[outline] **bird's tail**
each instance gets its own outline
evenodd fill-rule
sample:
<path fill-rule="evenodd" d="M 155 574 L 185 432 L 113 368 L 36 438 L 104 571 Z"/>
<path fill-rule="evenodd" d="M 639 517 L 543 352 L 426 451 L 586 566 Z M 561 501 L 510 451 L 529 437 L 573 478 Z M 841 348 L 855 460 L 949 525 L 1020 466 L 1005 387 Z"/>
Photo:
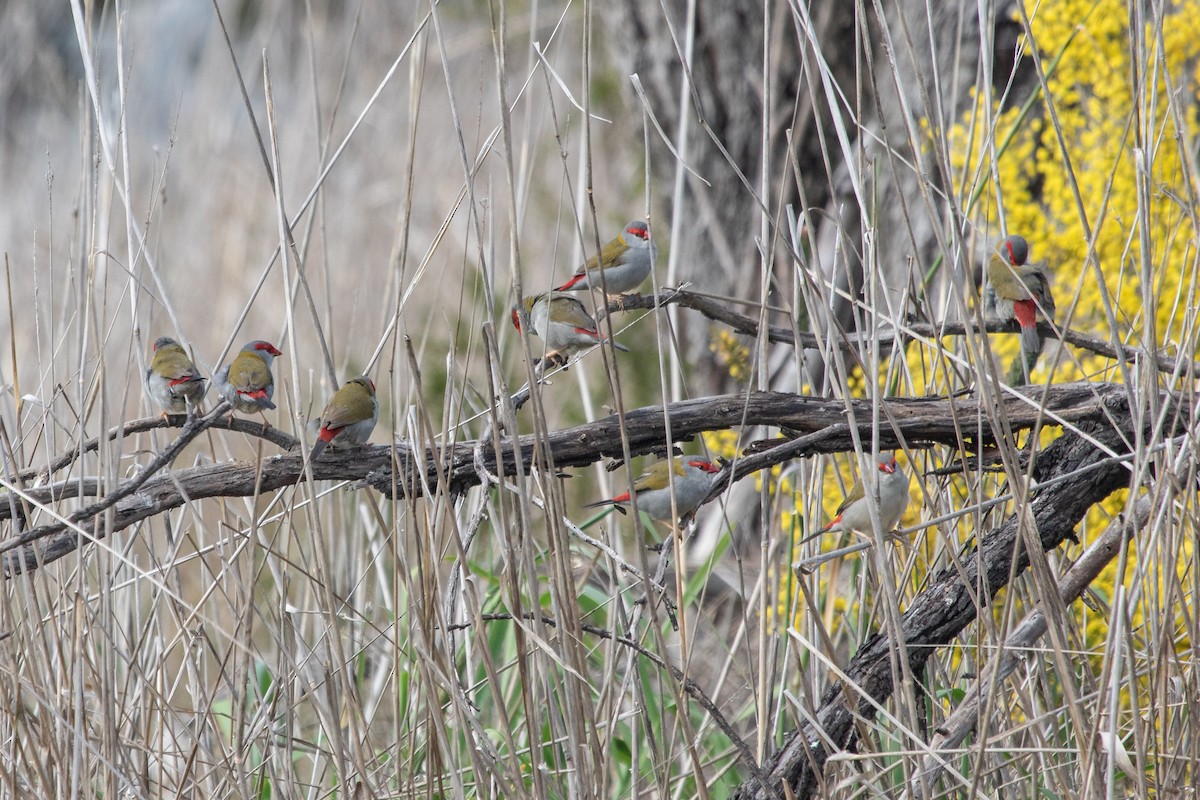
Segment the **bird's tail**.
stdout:
<path fill-rule="evenodd" d="M 584 287 L 576 286 L 587 277 L 587 273 L 583 272 L 575 275 L 569 280 L 561 286 L 554 289 L 554 291 L 575 291 Z"/>
<path fill-rule="evenodd" d="M 584 504 L 583 508 L 591 508 L 605 506 L 612 506 L 618 511 L 622 513 L 626 513 L 626 509 L 620 504 L 629 502 L 630 498 L 627 492 L 612 498 Z"/>
<path fill-rule="evenodd" d="M 1020 348 L 1030 370 L 1036 362 L 1043 348 L 1043 339 L 1039 334 L 1035 323 L 1028 325 L 1022 325 L 1020 333 Z"/>
<path fill-rule="evenodd" d="M 612 343 L 614 348 L 619 351 L 624 352 L 629 352 L 630 350 L 628 347 L 614 340 Z"/>
<path fill-rule="evenodd" d="M 1020 363 L 1013 366 L 1011 377 L 1015 379 L 1023 378 L 1024 383 L 1029 383 L 1029 376 L 1037 362 L 1043 347 L 1043 340 L 1037 329 L 1037 318 L 1038 312 L 1035 302 L 1031 299 L 1014 303 L 1014 313 L 1020 326 Z"/>
<path fill-rule="evenodd" d="M 322 426 L 319 430 L 316 440 L 310 452 L 309 461 L 315 461 L 334 437 L 334 432 Z"/>
<path fill-rule="evenodd" d="M 268 409 L 273 410 L 278 407 L 272 400 L 266 389 L 261 389 L 254 392 L 243 392 L 244 395 L 252 399 L 259 405 L 261 409 Z"/>

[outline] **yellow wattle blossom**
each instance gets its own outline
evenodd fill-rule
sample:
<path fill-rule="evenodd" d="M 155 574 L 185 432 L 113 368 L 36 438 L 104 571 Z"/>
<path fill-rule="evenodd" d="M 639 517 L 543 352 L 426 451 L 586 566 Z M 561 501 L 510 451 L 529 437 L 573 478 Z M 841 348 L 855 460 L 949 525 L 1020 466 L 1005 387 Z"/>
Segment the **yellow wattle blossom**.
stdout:
<path fill-rule="evenodd" d="M 1012 98 L 1006 108 L 986 108 L 983 92 L 947 136 L 957 198 L 989 245 L 1010 232 L 1020 232 L 1030 243 L 1032 257 L 1051 266 L 1060 324 L 1106 337 L 1113 325 L 1128 344 L 1178 351 L 1186 347 L 1197 320 L 1194 279 L 1200 268 L 1200 237 L 1192 212 L 1194 150 L 1200 131 L 1195 95 L 1200 84 L 1200 3 L 1168 3 L 1161 29 L 1130 30 L 1127 6 L 1117 0 L 1047 0 L 1032 7 L 1031 31 L 1021 47 L 1037 48 L 1047 81 L 1029 109 L 1022 113 L 1023 97 Z M 971 379 L 968 368 L 945 357 L 961 343 L 950 339 L 930 345 L 912 342 L 903 353 L 908 391 L 918 395 L 956 389 Z M 1069 348 L 1056 355 L 1057 343 L 1050 342 L 1033 376 L 1033 381 L 1120 380 L 1113 361 Z M 1130 552 L 1126 575 L 1134 577 L 1139 558 L 1153 557 L 1159 565 L 1176 564 L 1176 573 L 1139 589 L 1155 596 L 1130 609 L 1128 619 L 1135 632 L 1146 623 L 1146 608 L 1162 608 L 1161 598 L 1189 582 L 1182 577 L 1193 558 L 1193 543 L 1180 554 Z M 792 559 L 840 544 L 819 540 L 802 549 L 797 542 L 810 533 L 803 509 L 804 487 L 780 486 L 779 536 L 789 543 Z M 1082 544 L 1062 547 L 1064 557 L 1072 558 L 1127 505 L 1127 492 L 1118 492 L 1090 513 L 1078 528 Z M 795 581 L 782 558 L 770 578 L 779 591 L 768 613 L 775 630 L 791 623 Z M 844 599 L 820 572 L 816 595 L 827 623 L 850 624 L 860 598 Z M 827 521 L 852 478 L 849 462 L 839 463 L 842 484 L 832 469 L 824 475 L 824 516 L 813 524 Z M 1102 653 L 1109 624 L 1076 603 L 1087 652 Z M 713 345 L 735 376 L 745 376 L 748 355 L 738 356 L 735 336 L 726 335 Z M 979 502 L 981 490 L 950 481 L 942 498 L 953 510 Z M 979 535 L 969 514 L 930 533 L 959 543 Z M 996 335 L 989 342 L 1004 372 L 1019 352 L 1016 335 Z M 1115 596 L 1116 564 L 1092 586 L 1100 595 Z M 885 395 L 896 389 L 884 368 L 874 388 Z M 861 397 L 868 387 L 857 369 L 851 379 L 851 392 Z M 982 495 L 1004 493 L 1003 480 L 984 480 Z M 988 527 L 1009 512 L 996 507 L 981 522 Z M 924 573 L 908 571 L 908 590 L 916 592 Z M 902 524 L 913 525 L 920 509 L 914 502 Z M 1042 431 L 1043 446 L 1062 433 L 1057 429 Z M 1006 591 L 995 613 L 1017 599 Z M 1175 631 L 1188 630 L 1182 620 L 1171 620 Z"/>
<path fill-rule="evenodd" d="M 1200 82 L 1200 4 L 1181 2 L 1168 11 L 1162 28 L 1163 48 L 1154 29 L 1141 32 L 1147 61 L 1134 70 L 1126 5 L 1118 0 L 1060 0 L 1038 4 L 1022 48 L 1038 47 L 1047 83 L 1028 114 L 1022 117 L 1020 97 L 999 113 L 985 108 L 982 94 L 976 93 L 976 105 L 950 133 L 951 163 L 961 182 L 955 189 L 964 208 L 977 196 L 971 214 L 989 243 L 1015 231 L 1030 241 L 1031 257 L 1052 267 L 1060 322 L 1101 334 L 1109 329 L 1104 294 L 1113 298 L 1115 321 L 1131 343 L 1138 344 L 1146 330 L 1156 330 L 1158 341 L 1144 343 L 1161 347 L 1181 338 L 1190 313 L 1186 303 L 1174 303 L 1198 260 L 1192 218 L 1181 198 L 1188 197 L 1187 149 L 1200 133 L 1195 104 L 1180 106 L 1170 95 Z M 1105 359 L 1084 355 L 1076 362 L 1065 358 L 1053 377 L 1057 382 L 1090 377 L 1113 379 L 1112 365 Z M 993 337 L 993 345 L 1005 360 L 1017 352 L 1013 336 Z M 991 183 L 993 147 L 999 191 Z M 1145 74 L 1147 63 L 1162 68 L 1158 74 Z M 1090 232 L 1096 260 L 1087 260 Z M 1154 327 L 1147 329 L 1144 315 L 1153 314 Z M 1132 75 L 1141 74 L 1141 86 L 1133 86 Z M 1052 359 L 1043 356 L 1043 370 Z"/>
<path fill-rule="evenodd" d="M 947 134 L 956 197 L 989 245 L 1012 231 L 1029 240 L 1032 258 L 1051 267 L 1059 324 L 1105 337 L 1114 325 L 1121 339 L 1133 345 L 1185 352 L 1197 319 L 1194 279 L 1200 271 L 1200 234 L 1192 214 L 1195 149 L 1200 133 L 1195 95 L 1200 84 L 1200 2 L 1166 3 L 1161 29 L 1130 30 L 1127 5 L 1117 0 L 1048 0 L 1026 7 L 1033 16 L 1019 56 L 1029 63 L 1029 49 L 1036 47 L 1046 78 L 1031 107 L 1023 112 L 1024 97 L 1011 98 L 1005 109 L 986 107 L 987 95 L 976 91 L 973 106 Z M 904 351 L 908 392 L 918 395 L 957 389 L 971 379 L 966 367 L 945 357 L 961 343 L 949 339 L 930 346 L 913 342 Z M 1121 380 L 1113 361 L 1069 348 L 1056 355 L 1057 344 L 1051 342 L 1033 374 L 1033 381 Z M 793 544 L 808 534 L 801 492 L 790 484 L 776 488 L 781 499 L 777 534 Z M 1069 559 L 1126 506 L 1127 492 L 1118 492 L 1092 511 L 1078 528 L 1082 545 L 1062 548 Z M 748 378 L 749 352 L 732 333 L 720 333 L 711 347 L 736 379 Z M 779 590 L 770 613 L 776 626 L 789 620 L 794 578 L 782 567 L 771 577 Z M 1194 543 L 1177 554 L 1130 552 L 1127 575 L 1134 576 L 1139 559 L 1151 557 L 1183 574 L 1193 557 Z M 1004 371 L 1018 354 L 1016 335 L 990 336 L 991 346 Z M 1088 616 L 1084 625 L 1087 651 L 1100 652 L 1109 628 L 1104 620 Z M 825 521 L 843 494 L 831 470 L 824 476 Z M 955 525 L 943 525 L 937 533 L 959 541 L 977 536 L 969 516 Z M 952 483 L 946 495 L 956 509 L 981 500 Z M 1116 565 L 1092 585 L 1101 595 L 1115 596 Z M 1165 577 L 1158 586 L 1141 585 L 1154 609 L 1169 588 Z M 885 395 L 894 389 L 888 369 L 882 369 L 874 388 Z M 858 397 L 866 393 L 865 376 L 855 369 L 849 388 Z M 1145 623 L 1145 606 L 1133 606 L 1128 619 L 1136 631 Z M 914 502 L 902 524 L 912 525 L 919 508 Z M 1055 429 L 1042 431 L 1043 445 L 1062 433 Z M 847 463 L 840 467 L 845 487 L 852 480 Z M 984 483 L 994 493 L 1006 491 L 1002 483 Z M 820 596 L 831 590 L 820 578 Z M 842 613 L 854 607 L 839 598 Z M 792 558 L 802 555 L 798 545 L 792 544 Z M 1005 511 L 997 508 L 988 519 L 998 519 Z M 914 571 L 907 576 L 913 584 L 921 577 Z M 834 547 L 833 541 L 808 546 Z M 937 135 L 926 121 L 923 131 Z"/>
<path fill-rule="evenodd" d="M 730 429 L 711 431 L 701 433 L 701 438 L 707 453 L 714 459 L 720 457 L 727 459 L 733 459 L 737 454 L 739 438 L 739 433 Z"/>
<path fill-rule="evenodd" d="M 728 371 L 731 377 L 741 382 L 749 380 L 751 367 L 750 356 L 750 349 L 737 334 L 725 329 L 721 329 L 716 333 L 709 346 L 710 351 L 716 355 L 718 360 Z"/>
<path fill-rule="evenodd" d="M 1192 212 L 1194 150 L 1200 131 L 1195 94 L 1200 81 L 1200 3 L 1167 3 L 1160 29 L 1130 30 L 1127 5 L 1117 0 L 1050 0 L 1031 6 L 1030 34 L 1020 47 L 1037 48 L 1047 81 L 1027 114 L 1022 116 L 1023 97 L 1013 98 L 1004 110 L 986 107 L 983 94 L 975 94 L 975 105 L 949 133 L 951 163 L 960 183 L 953 189 L 989 244 L 1009 233 L 1021 233 L 1030 243 L 1031 257 L 1053 268 L 1058 323 L 1106 337 L 1114 324 L 1123 340 L 1134 345 L 1186 352 L 1196 317 L 1193 281 L 1200 265 L 1197 230 Z M 1050 376 L 1054 345 L 1050 346 L 1033 380 L 1121 380 L 1113 362 L 1090 354 L 1066 354 Z M 1119 492 L 1089 514 L 1078 530 L 1084 544 L 1126 506 L 1128 492 Z M 1193 545 L 1183 553 L 1144 553 L 1131 549 L 1127 575 L 1134 576 L 1139 558 L 1150 556 L 1160 565 L 1176 564 L 1180 573 L 1191 564 Z M 1088 615 L 1085 626 L 1087 651 L 1101 653 L 1108 633 L 1107 621 Z M 911 347 L 907 357 L 913 375 L 935 375 L 932 353 Z M 1016 336 L 992 336 L 992 348 L 1004 365 L 1017 356 Z M 1159 586 L 1141 584 L 1151 608 L 1161 609 L 1171 590 L 1164 578 Z M 1102 595 L 1115 596 L 1116 564 L 1092 586 Z M 1134 605 L 1129 621 L 1135 631 L 1145 623 L 1145 606 Z M 1060 434 L 1043 431 L 1043 445 Z M 1080 546 L 1067 547 L 1067 557 L 1077 556 Z"/>

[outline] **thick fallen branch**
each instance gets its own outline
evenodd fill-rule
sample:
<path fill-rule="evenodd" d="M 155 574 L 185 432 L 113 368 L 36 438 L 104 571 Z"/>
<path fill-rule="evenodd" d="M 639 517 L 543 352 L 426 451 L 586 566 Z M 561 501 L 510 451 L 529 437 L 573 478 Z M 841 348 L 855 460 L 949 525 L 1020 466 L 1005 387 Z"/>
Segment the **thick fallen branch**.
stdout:
<path fill-rule="evenodd" d="M 929 746 L 931 751 L 924 757 L 921 768 L 910 783 L 911 797 L 924 797 L 924 787 L 933 786 L 947 764 L 954 760 L 954 751 L 975 731 L 981 717 L 981 708 L 997 686 L 1021 666 L 1025 650 L 1032 647 L 1047 630 L 1048 620 L 1045 608 L 1039 607 L 1013 629 L 1002 647 L 980 671 L 979 675 L 963 694 L 962 702 L 939 727 Z M 1138 533 L 1151 518 L 1152 504 L 1148 497 L 1143 496 L 1136 501 L 1132 512 L 1112 521 L 1101 535 L 1089 544 L 1086 551 L 1068 570 L 1058 584 L 1060 598 L 1065 603 L 1074 602 L 1112 561 L 1135 541 Z"/>
<path fill-rule="evenodd" d="M 874 718 L 876 705 L 885 702 L 895 690 L 892 659 L 897 644 L 887 635 L 877 634 L 868 640 L 845 668 L 846 679 L 830 686 L 821 697 L 814 719 L 789 735 L 761 767 L 770 775 L 766 784 L 751 776 L 734 795 L 739 798 L 772 798 L 784 796 L 784 784 L 790 797 L 805 798 L 820 793 L 825 763 L 833 753 L 853 749 L 858 732 L 856 723 Z M 1104 455 L 1088 437 L 1120 454 L 1128 453 L 1136 426 L 1127 403 L 1112 395 L 1106 401 L 1111 422 L 1088 422 L 1080 425 L 1083 434 L 1065 433 L 1038 456 L 1033 477 L 1040 484 L 1062 479 L 1032 492 L 1028 506 L 1043 550 L 1051 550 L 1074 535 L 1074 529 L 1090 508 L 1113 492 L 1131 485 L 1127 464 Z M 1029 565 L 1028 551 L 1019 546 L 1018 515 L 1014 515 L 981 540 L 978 548 L 958 559 L 964 571 L 947 570 L 935 576 L 903 613 L 899 626 L 912 674 L 922 674 L 927 660 L 937 648 L 948 644 L 979 616 L 980 604 L 986 605 L 1011 578 L 1022 573 Z M 1177 414 L 1171 418 L 1166 437 L 1183 433 L 1184 417 Z"/>
<path fill-rule="evenodd" d="M 753 393 L 713 397 L 632 410 L 625 415 L 630 452 L 635 455 L 664 451 L 666 415 L 677 443 L 703 432 L 749 425 L 783 426 L 801 439 L 790 443 L 786 440 L 741 460 L 724 478 L 732 481 L 748 473 L 805 455 L 853 450 L 853 427 L 862 439 L 871 440 L 871 401 L 853 400 L 854 425 L 850 424 L 845 401 L 779 393 Z M 20 539 L 0 544 L 7 575 L 53 561 L 75 550 L 82 538 L 98 538 L 183 505 L 189 499 L 248 496 L 292 486 L 305 478 L 302 454 L 281 454 L 255 462 L 203 465 L 152 477 L 102 517 L 86 518 L 78 511 L 69 525 L 57 520 L 26 531 Z M 351 452 L 329 452 L 312 466 L 316 480 L 360 481 L 388 495 L 418 497 L 429 487 L 456 495 L 478 484 L 481 478 L 474 462 L 477 443 L 473 439 L 435 453 L 407 445 L 363 447 Z M 985 411 L 970 394 L 953 398 L 886 399 L 887 415 L 896 422 L 879 430 L 880 447 L 895 448 L 902 439 L 910 445 L 937 444 L 970 450 L 996 442 Z M 532 436 L 502 439 L 499 452 L 486 441 L 480 450 L 486 472 L 515 476 L 518 458 L 526 472 L 534 465 L 535 444 L 551 456 L 556 469 L 588 465 L 605 458 L 621 458 L 622 451 L 618 418 L 611 417 L 549 434 L 541 443 Z M 1127 393 L 1121 385 L 1076 383 L 1048 387 L 1043 406 L 1015 394 L 1004 394 L 999 415 L 1016 431 L 1053 423 L 1047 415 L 1074 424 L 1103 422 L 1107 405 L 1124 405 Z M 100 482 L 71 480 L 21 492 L 23 502 L 39 505 L 78 496 L 81 491 L 102 491 Z M 980 438 L 964 441 L 960 435 L 962 420 L 977 421 L 971 432 Z M 12 505 L 0 499 L 0 520 L 10 516 Z M 1027 387 L 1031 395 L 1039 397 L 1043 387 Z M 445 487 L 439 486 L 439 470 L 445 477 Z M 128 491 L 124 482 L 113 491 Z"/>

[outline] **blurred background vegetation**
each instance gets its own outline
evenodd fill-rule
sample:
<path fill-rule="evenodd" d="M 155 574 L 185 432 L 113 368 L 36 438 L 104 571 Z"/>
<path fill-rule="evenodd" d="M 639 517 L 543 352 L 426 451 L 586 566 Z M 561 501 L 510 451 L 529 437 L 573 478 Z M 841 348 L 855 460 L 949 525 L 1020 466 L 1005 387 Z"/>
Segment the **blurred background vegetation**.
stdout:
<path fill-rule="evenodd" d="M 367 370 L 380 386 L 382 416 L 374 438 L 441 446 L 483 435 L 494 397 L 531 377 L 507 311 L 517 297 L 556 286 L 630 218 L 649 218 L 660 252 L 653 288 L 689 283 L 747 314 L 833 340 L 839 327 L 872 336 L 914 321 L 978 320 L 979 265 L 1002 234 L 1021 231 L 1053 269 L 1060 325 L 1193 358 L 1196 351 L 1200 5 L 1079 0 L 928 7 L 925 3 L 574 2 L 57 2 L 0 3 L 0 245 L 5 255 L 10 355 L 0 356 L 5 482 L 117 424 L 156 413 L 140 390 L 150 344 L 160 334 L 180 338 L 210 375 L 245 341 L 264 337 L 280 346 L 274 425 L 297 436 L 343 378 Z M 760 760 L 807 717 L 831 673 L 958 553 L 1014 510 L 995 475 L 926 476 L 956 455 L 939 448 L 900 455 L 913 478 L 905 541 L 884 556 L 895 571 L 882 581 L 869 557 L 847 557 L 802 578 L 789 565 L 840 541 L 800 541 L 827 521 L 855 474 L 856 458 L 809 458 L 742 482 L 704 511 L 674 559 L 641 546 L 668 534 L 625 518 L 584 515 L 578 504 L 623 490 L 625 469 L 525 476 L 485 490 L 412 502 L 325 483 L 243 500 L 206 500 L 83 547 L 78 555 L 5 583 L 0 632 L 0 786 L 8 796 L 217 797 L 725 797 L 748 776 L 730 736 L 655 658 L 685 670 Z M 1130 552 L 1055 624 L 1067 634 L 1028 652 L 1026 667 L 997 693 L 978 737 L 930 797 L 1090 797 L 1086 765 L 1099 729 L 1133 754 L 1137 772 L 1114 769 L 1112 796 L 1173 796 L 1195 776 L 1195 499 L 1185 488 Z M 698 315 L 678 310 L 614 315 L 618 339 L 634 350 L 610 364 L 596 351 L 556 375 L 519 419 L 520 432 L 561 428 L 611 411 L 748 388 L 871 398 L 949 394 L 1004 373 L 1017 348 L 1012 334 L 909 342 L 900 358 L 868 345 L 856 360 L 733 334 Z M 1020 579 L 929 669 L 920 719 L 902 704 L 864 726 L 859 752 L 841 754 L 827 771 L 826 797 L 900 796 L 923 742 L 1038 595 Z M 1033 379 L 1128 382 L 1131 393 L 1192 389 L 1191 379 L 1130 373 L 1129 366 L 1052 344 Z M 96 476 L 112 485 L 139 470 L 165 442 L 162 433 L 112 443 L 56 479 Z M 214 431 L 174 466 L 273 456 L 261 441 Z M 1060 569 L 1146 487 L 1134 482 L 1085 521 L 1078 545 L 1050 555 Z M 746 441 L 778 432 L 749 429 L 712 435 L 683 448 L 734 458 Z M 669 616 L 629 567 L 665 573 L 677 610 Z M 280 213 L 292 220 L 295 249 L 280 260 Z M 1137 452 L 1150 462 L 1170 446 L 1147 440 Z M 65 500 L 30 521 L 76 509 Z"/>

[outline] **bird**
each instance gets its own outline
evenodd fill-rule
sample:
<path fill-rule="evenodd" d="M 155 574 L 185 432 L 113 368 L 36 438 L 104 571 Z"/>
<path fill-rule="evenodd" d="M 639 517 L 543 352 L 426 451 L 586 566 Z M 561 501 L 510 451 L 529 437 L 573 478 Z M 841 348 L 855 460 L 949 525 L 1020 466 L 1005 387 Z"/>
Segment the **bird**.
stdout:
<path fill-rule="evenodd" d="M 712 487 L 712 474 L 719 472 L 719 467 L 707 460 L 691 457 L 677 457 L 669 460 L 661 460 L 654 463 L 635 479 L 633 486 L 639 510 L 656 520 L 668 521 L 672 520 L 672 483 L 669 479 L 669 471 L 673 471 L 674 505 L 681 519 L 691 516 L 705 499 Z M 586 504 L 584 508 L 612 505 L 624 512 L 623 506 L 631 503 L 630 492 L 625 492 L 612 498 Z"/>
<path fill-rule="evenodd" d="M 568 356 L 575 352 L 608 340 L 597 331 L 597 323 L 587 312 L 583 304 L 577 298 L 555 291 L 523 298 L 522 304 L 535 333 L 542 338 L 546 346 L 547 356 L 554 355 Z M 512 310 L 512 322 L 519 332 L 521 328 L 519 309 L 515 306 Z M 613 341 L 613 347 L 626 353 L 629 348 Z"/>
<path fill-rule="evenodd" d="M 364 444 L 370 437 L 378 420 L 379 409 L 375 384 L 364 374 L 349 380 L 334 394 L 325 407 L 320 419 L 312 421 L 317 423 L 316 439 L 310 453 L 310 460 L 316 460 L 327 446 L 339 447 Z"/>
<path fill-rule="evenodd" d="M 556 291 L 578 291 L 602 287 L 610 297 L 635 290 L 649 275 L 657 254 L 657 248 L 650 239 L 647 222 L 640 220 L 634 220 L 627 223 L 622 233 L 603 246 L 598 256 L 593 257 Z M 601 283 L 601 272 L 603 272 L 603 287 Z"/>
<path fill-rule="evenodd" d="M 1026 377 L 1040 355 L 1043 343 L 1037 331 L 1038 310 L 1049 321 L 1055 313 L 1055 305 L 1050 286 L 1050 278 L 1043 264 L 1028 263 L 1029 245 L 1024 237 L 1017 235 L 1010 235 L 999 242 L 989 261 L 987 272 L 987 285 L 984 290 L 983 309 L 986 317 L 1003 321 L 1016 320 L 1020 327 L 1020 343 L 1023 367 Z"/>
<path fill-rule="evenodd" d="M 262 413 L 277 406 L 272 401 L 274 385 L 270 368 L 274 358 L 283 355 L 272 343 L 261 340 L 248 342 L 229 365 L 222 368 L 215 376 L 215 381 L 221 393 L 234 409 L 244 414 Z M 264 414 L 264 431 L 269 427 Z"/>
<path fill-rule="evenodd" d="M 882 531 L 888 532 L 894 529 L 903 515 L 909 503 L 909 477 L 898 465 L 893 454 L 881 454 L 876 461 L 880 476 L 878 482 L 878 494 L 875 499 Z M 821 533 L 837 531 L 851 531 L 868 534 L 872 529 L 870 504 L 867 499 L 863 480 L 858 480 L 839 506 L 832 521 L 822 529 Z M 872 482 L 870 488 L 874 493 L 876 483 Z"/>
<path fill-rule="evenodd" d="M 174 339 L 164 336 L 154 342 L 152 359 L 146 371 L 146 391 L 151 400 L 162 408 L 164 418 L 169 413 L 191 412 L 203 397 L 207 388 L 207 379 L 202 376 L 182 346 Z"/>

